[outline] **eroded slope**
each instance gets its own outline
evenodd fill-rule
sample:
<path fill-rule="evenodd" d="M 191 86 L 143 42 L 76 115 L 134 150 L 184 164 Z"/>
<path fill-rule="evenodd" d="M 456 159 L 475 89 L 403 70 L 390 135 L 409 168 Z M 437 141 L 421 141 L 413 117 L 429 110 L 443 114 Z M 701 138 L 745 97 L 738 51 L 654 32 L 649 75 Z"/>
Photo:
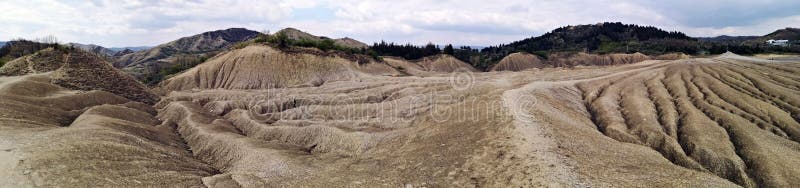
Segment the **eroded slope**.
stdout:
<path fill-rule="evenodd" d="M 98 87 L 68 89 L 53 81 L 59 77 L 58 68 L 27 72 L 22 76 L 0 77 L 0 136 L 1 176 L 0 185 L 23 186 L 106 186 L 307 187 L 395 187 L 402 186 L 451 187 L 632 187 L 653 186 L 676 187 L 793 187 L 799 182 L 796 167 L 800 157 L 798 142 L 798 64 L 751 60 L 730 54 L 712 59 L 691 59 L 672 61 L 652 61 L 605 67 L 547 68 L 513 72 L 474 73 L 469 71 L 443 74 L 417 69 L 426 77 L 401 77 L 381 76 L 364 70 L 394 70 L 390 67 L 370 69 L 351 61 L 305 54 L 287 54 L 262 46 L 251 46 L 217 58 L 173 78 L 158 88 L 166 95 L 153 107 Z M 66 79 L 68 83 L 93 83 L 102 75 L 79 66 L 58 65 L 76 78 L 96 80 Z M 26 70 L 38 66 L 35 61 L 14 60 Z M 389 61 L 388 66 L 395 66 L 407 61 Z"/>

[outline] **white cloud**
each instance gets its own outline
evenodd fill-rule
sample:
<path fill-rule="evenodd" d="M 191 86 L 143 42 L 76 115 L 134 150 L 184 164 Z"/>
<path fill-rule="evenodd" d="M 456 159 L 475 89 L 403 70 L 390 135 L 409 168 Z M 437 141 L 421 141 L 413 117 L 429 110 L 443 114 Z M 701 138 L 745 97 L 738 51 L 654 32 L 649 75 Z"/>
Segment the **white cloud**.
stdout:
<path fill-rule="evenodd" d="M 560 26 L 612 21 L 656 26 L 671 30 L 680 30 L 694 36 L 705 36 L 722 34 L 735 35 L 761 35 L 773 30 L 789 26 L 798 27 L 800 15 L 788 15 L 799 8 L 795 2 L 790 0 L 773 0 L 766 4 L 743 1 L 705 1 L 702 9 L 692 6 L 694 1 L 686 0 L 669 1 L 603 0 L 582 1 L 576 0 L 510 0 L 499 2 L 476 0 L 416 0 L 398 1 L 376 0 L 267 0 L 263 1 L 229 0 L 132 0 L 120 1 L 104 0 L 82 1 L 30 0 L 0 0 L 0 40 L 7 40 L 13 37 L 32 38 L 52 34 L 63 40 L 112 46 L 153 45 L 206 31 L 234 27 L 244 27 L 256 30 L 268 29 L 274 31 L 284 27 L 296 27 L 312 33 L 334 37 L 348 36 L 367 42 L 383 40 L 420 44 L 429 42 L 480 45 L 491 45 L 509 42 L 531 36 L 539 35 Z M 295 14 L 297 9 L 310 9 L 314 11 L 329 11 L 327 19 L 308 18 Z M 747 10 L 747 20 L 759 20 L 759 22 L 719 26 L 719 23 L 735 23 L 743 16 L 729 13 L 724 9 Z M 716 22 L 706 24 L 689 21 L 693 16 Z M 744 6 L 755 6 L 755 11 L 748 8 Z"/>

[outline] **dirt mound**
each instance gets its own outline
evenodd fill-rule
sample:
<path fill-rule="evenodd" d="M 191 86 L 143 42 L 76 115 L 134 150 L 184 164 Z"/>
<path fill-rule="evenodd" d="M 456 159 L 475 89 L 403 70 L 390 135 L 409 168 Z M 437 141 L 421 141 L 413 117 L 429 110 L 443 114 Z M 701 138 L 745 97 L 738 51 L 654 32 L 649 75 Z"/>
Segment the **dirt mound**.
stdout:
<path fill-rule="evenodd" d="M 350 80 L 357 79 L 366 73 L 360 72 L 360 65 L 356 62 L 341 58 L 335 57 L 315 55 L 306 53 L 287 53 L 262 45 L 252 45 L 241 49 L 235 50 L 219 55 L 196 67 L 162 82 L 156 90 L 163 92 L 192 89 L 213 89 L 217 88 L 232 89 L 257 89 L 310 86 L 318 86 L 326 82 L 340 80 Z M 384 69 L 376 68 L 380 71 Z"/>
<path fill-rule="evenodd" d="M 653 59 L 660 60 L 675 60 L 688 59 L 692 57 L 683 53 L 670 53 L 668 54 L 664 54 L 653 57 Z"/>
<path fill-rule="evenodd" d="M 185 187 L 202 186 L 201 178 L 215 174 L 213 168 L 192 157 L 179 137 L 170 130 L 155 127 L 159 121 L 154 117 L 153 108 L 148 105 L 131 101 L 108 92 L 95 90 L 87 92 L 72 90 L 55 85 L 50 79 L 50 73 L 9 77 L 0 77 L 0 117 L 0 178 L 0 185 L 15 187 L 118 187 L 141 186 L 148 187 L 170 185 Z"/>
<path fill-rule="evenodd" d="M 551 67 L 545 63 L 542 59 L 535 55 L 527 53 L 513 53 L 503 58 L 499 63 L 497 63 L 489 70 L 494 71 L 521 71 L 527 69 L 534 68 L 538 68 Z"/>
<path fill-rule="evenodd" d="M 450 55 L 442 54 L 437 56 L 426 57 L 422 59 L 417 62 L 424 70 L 432 72 L 452 72 L 461 71 L 478 72 L 472 66 L 464 62 L 457 59 Z"/>
<path fill-rule="evenodd" d="M 560 54 L 551 54 L 548 60 L 549 64 L 558 67 L 572 67 L 581 65 L 582 66 L 606 66 L 611 65 L 630 64 L 652 59 L 648 56 L 640 53 L 628 54 L 609 54 L 605 55 L 595 54 L 580 53 L 570 54 Z"/>
<path fill-rule="evenodd" d="M 475 68 L 464 62 L 452 56 L 443 54 L 424 58 L 419 60 L 411 61 L 398 57 L 384 56 L 382 58 L 387 65 L 395 69 L 402 74 L 417 76 L 427 76 L 442 75 L 442 73 L 463 72 L 479 72 Z"/>
<path fill-rule="evenodd" d="M 726 52 L 716 57 L 722 59 L 727 59 L 741 61 L 747 61 L 764 63 L 768 63 L 775 62 L 771 60 L 754 57 L 744 56 L 740 55 L 730 52 Z"/>
<path fill-rule="evenodd" d="M 432 75 L 432 73 L 425 71 L 423 67 L 419 64 L 408 61 L 402 58 L 396 57 L 384 56 L 382 58 L 386 64 L 392 67 L 403 74 L 408 75 L 421 76 L 425 76 Z"/>
<path fill-rule="evenodd" d="M 129 99 L 149 104 L 153 104 L 158 101 L 158 97 L 149 92 L 147 87 L 138 82 L 133 78 L 125 74 L 114 68 L 107 62 L 93 54 L 79 50 L 57 50 L 52 48 L 43 50 L 31 55 L 22 57 L 8 63 L 6 66 L 0 67 L 0 75 L 14 76 L 52 72 L 52 82 L 60 86 L 78 90 L 100 90 L 110 92 Z"/>

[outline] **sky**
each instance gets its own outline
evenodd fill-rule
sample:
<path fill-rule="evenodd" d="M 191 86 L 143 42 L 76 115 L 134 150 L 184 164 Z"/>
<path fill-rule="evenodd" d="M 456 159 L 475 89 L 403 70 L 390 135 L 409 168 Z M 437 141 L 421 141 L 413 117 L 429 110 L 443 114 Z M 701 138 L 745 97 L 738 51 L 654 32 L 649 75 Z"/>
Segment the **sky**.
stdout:
<path fill-rule="evenodd" d="M 473 0 L 279 0 L 29 0 L 1 0 L 0 8 L 0 42 L 20 37 L 30 39 L 51 35 L 55 36 L 62 42 L 73 42 L 102 45 L 107 47 L 152 46 L 208 31 L 237 27 L 274 32 L 287 27 L 293 27 L 313 34 L 335 38 L 348 37 L 367 43 L 377 42 L 382 40 L 402 43 L 423 44 L 427 43 L 484 46 L 506 43 L 542 34 L 561 26 L 613 22 L 655 26 L 666 30 L 683 32 L 691 36 L 699 37 L 723 35 L 765 35 L 775 30 L 790 27 L 800 27 L 800 1 L 796 0 L 554 0 L 513 0 L 495 1 Z"/>

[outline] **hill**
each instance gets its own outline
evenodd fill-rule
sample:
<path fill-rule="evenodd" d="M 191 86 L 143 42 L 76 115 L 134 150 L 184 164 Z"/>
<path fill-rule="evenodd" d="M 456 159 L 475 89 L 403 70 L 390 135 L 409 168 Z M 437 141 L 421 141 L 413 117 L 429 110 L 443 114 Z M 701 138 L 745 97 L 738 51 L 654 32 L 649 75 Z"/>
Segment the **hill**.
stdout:
<path fill-rule="evenodd" d="M 193 68 L 189 69 L 161 82 L 156 89 L 162 93 L 174 91 L 193 89 L 262 89 L 292 87 L 304 87 L 317 86 L 327 82 L 341 80 L 353 80 L 358 79 L 368 73 L 377 75 L 386 74 L 396 74 L 393 68 L 374 62 L 362 62 L 332 53 L 328 54 L 318 50 L 310 49 L 299 51 L 282 50 L 261 44 L 254 44 L 246 47 L 225 52 Z"/>
<path fill-rule="evenodd" d="M 716 43 L 721 44 L 727 44 L 738 45 L 751 40 L 759 38 L 759 36 L 734 36 L 720 35 L 722 36 L 712 37 L 697 37 L 696 39 L 702 42 Z"/>
<path fill-rule="evenodd" d="M 7 63 L 0 68 L 0 76 L 20 76 L 32 74 L 40 74 L 45 73 L 49 74 L 53 83 L 62 87 L 78 90 L 99 90 L 109 92 L 129 99 L 130 100 L 149 104 L 153 104 L 158 101 L 158 97 L 150 93 L 148 88 L 141 84 L 131 77 L 113 67 L 106 61 L 102 58 L 92 53 L 81 50 L 68 48 L 48 48 L 16 59 Z"/>
<path fill-rule="evenodd" d="M 0 133 L 0 148 L 4 148 L 0 155 L 0 186 L 21 187 L 45 186 L 49 187 L 142 186 L 147 187 L 169 185 L 190 187 L 199 184 L 199 178 L 212 175 L 212 168 L 192 158 L 176 134 L 167 129 L 157 127 L 156 110 L 151 106 L 158 98 L 148 92 L 146 87 L 93 54 L 82 50 L 64 48 L 60 49 L 48 48 L 15 60 L 0 69 Z"/>
<path fill-rule="evenodd" d="M 91 44 L 90 44 L 69 43 L 68 42 L 67 46 L 71 46 L 80 49 L 84 50 L 88 52 L 93 53 L 101 57 L 103 57 L 109 60 L 113 60 L 115 57 L 116 52 L 110 49 L 106 48 L 102 46 Z"/>
<path fill-rule="evenodd" d="M 147 46 L 133 47 L 119 47 L 107 48 L 99 45 L 91 44 L 69 43 L 65 45 L 70 46 L 90 52 L 105 58 L 110 61 L 115 61 L 116 59 L 128 54 L 131 54 L 135 52 L 146 50 L 152 48 Z"/>
<path fill-rule="evenodd" d="M 651 26 L 643 26 L 613 22 L 605 22 L 596 24 L 586 25 L 566 26 L 555 29 L 540 36 L 527 38 L 522 40 L 500 45 L 486 47 L 479 50 L 468 47 L 462 47 L 454 49 L 454 56 L 481 70 L 489 70 L 510 54 L 522 52 L 536 55 L 547 60 L 551 54 L 566 53 L 570 54 L 580 52 L 595 54 L 624 54 L 641 53 L 647 55 L 659 55 L 673 53 L 679 53 L 695 55 L 706 51 L 697 39 L 689 37 L 680 32 L 667 31 Z"/>
<path fill-rule="evenodd" d="M 800 28 L 787 28 L 783 29 L 777 30 L 773 32 L 762 37 L 761 38 L 760 40 L 764 40 L 764 41 L 772 39 L 777 40 L 786 40 L 795 41 L 800 40 Z"/>
<path fill-rule="evenodd" d="M 129 50 L 136 52 L 150 49 L 153 46 L 134 46 L 130 47 L 113 47 L 107 48 L 113 51 L 118 52 L 122 51 Z"/>
<path fill-rule="evenodd" d="M 368 45 L 357 40 L 346 37 L 345 38 L 333 39 L 327 37 L 321 36 L 316 36 L 294 28 L 285 28 L 275 33 L 278 34 L 278 33 L 285 34 L 289 39 L 296 40 L 308 40 L 318 42 L 327 39 L 333 40 L 336 45 L 352 48 L 368 48 Z"/>
<path fill-rule="evenodd" d="M 629 24 L 615 23 L 606 22 L 590 25 L 567 26 L 556 29 L 541 36 L 529 38 L 496 47 L 490 47 L 483 49 L 489 51 L 522 51 L 526 52 L 545 51 L 575 51 L 598 52 L 602 53 L 619 52 L 623 53 L 632 52 L 641 52 L 651 54 L 659 54 L 672 51 L 666 50 L 656 50 L 656 46 L 662 46 L 670 45 L 675 42 L 680 43 L 692 43 L 697 40 L 678 32 L 669 32 L 650 26 L 641 26 Z"/>
<path fill-rule="evenodd" d="M 174 65 L 179 58 L 196 59 L 206 59 L 227 48 L 234 44 L 255 38 L 261 33 L 241 28 L 231 28 L 231 29 L 212 31 L 192 36 L 182 38 L 168 43 L 162 44 L 147 50 L 135 52 L 135 53 L 124 55 L 114 62 L 114 66 L 119 68 L 141 80 L 153 80 L 152 77 L 157 76 L 161 70 Z"/>
<path fill-rule="evenodd" d="M 32 54 L 41 50 L 49 48 L 56 48 L 60 49 L 66 47 L 61 45 L 60 45 L 54 41 L 41 42 L 21 39 L 17 40 L 11 41 L 6 42 L 4 46 L 0 46 L 0 67 L 2 67 L 5 63 L 15 59 L 21 57 Z"/>
<path fill-rule="evenodd" d="M 552 67 L 547 64 L 539 57 L 535 55 L 527 53 L 519 52 L 517 53 L 512 53 L 505 57 L 499 62 L 490 68 L 491 71 L 521 71 L 526 69 L 535 68 L 539 68 Z"/>

